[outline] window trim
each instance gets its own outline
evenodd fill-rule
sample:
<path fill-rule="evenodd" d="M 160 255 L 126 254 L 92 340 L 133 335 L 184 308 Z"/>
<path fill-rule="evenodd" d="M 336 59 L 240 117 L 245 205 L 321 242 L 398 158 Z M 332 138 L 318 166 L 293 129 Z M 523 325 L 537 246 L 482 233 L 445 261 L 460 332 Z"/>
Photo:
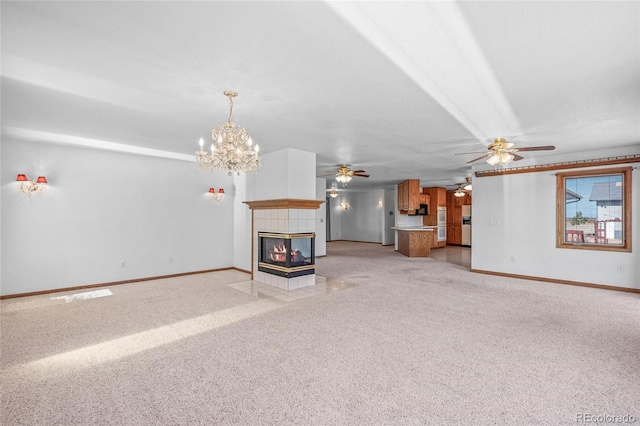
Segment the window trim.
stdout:
<path fill-rule="evenodd" d="M 632 167 L 620 167 L 616 168 L 610 168 L 556 173 L 556 248 L 563 248 L 607 251 L 628 252 L 632 252 L 631 237 L 632 233 L 631 231 L 632 219 L 631 208 L 632 204 L 631 199 L 632 190 L 631 186 L 632 182 Z M 614 174 L 622 174 L 623 188 L 623 198 L 622 202 L 623 214 L 623 244 L 618 246 L 583 243 L 578 244 L 565 242 L 565 224 L 566 220 L 565 205 L 565 178 L 585 177 L 607 175 L 612 175 Z"/>

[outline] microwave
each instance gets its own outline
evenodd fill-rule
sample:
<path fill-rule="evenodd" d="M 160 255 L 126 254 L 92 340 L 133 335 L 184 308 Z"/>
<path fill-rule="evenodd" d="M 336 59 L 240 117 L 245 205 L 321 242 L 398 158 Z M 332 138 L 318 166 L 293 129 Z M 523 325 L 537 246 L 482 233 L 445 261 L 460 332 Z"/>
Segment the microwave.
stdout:
<path fill-rule="evenodd" d="M 428 206 L 429 208 L 428 204 L 420 204 L 418 209 L 416 209 L 414 213 L 410 215 L 418 216 L 421 215 L 428 215 Z"/>

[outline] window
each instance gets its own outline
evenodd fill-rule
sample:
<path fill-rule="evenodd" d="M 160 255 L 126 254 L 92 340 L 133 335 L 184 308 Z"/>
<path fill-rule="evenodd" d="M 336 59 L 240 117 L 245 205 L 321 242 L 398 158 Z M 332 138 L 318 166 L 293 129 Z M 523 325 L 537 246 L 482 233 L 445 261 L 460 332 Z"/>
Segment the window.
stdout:
<path fill-rule="evenodd" d="M 631 252 L 631 167 L 561 173 L 557 173 L 557 248 L 567 248 Z"/>

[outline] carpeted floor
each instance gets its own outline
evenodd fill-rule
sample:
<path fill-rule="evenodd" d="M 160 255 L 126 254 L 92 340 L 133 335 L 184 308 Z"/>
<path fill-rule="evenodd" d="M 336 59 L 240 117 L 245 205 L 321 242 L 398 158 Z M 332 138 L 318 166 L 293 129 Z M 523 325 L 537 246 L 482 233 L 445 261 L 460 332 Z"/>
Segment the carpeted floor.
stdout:
<path fill-rule="evenodd" d="M 1 425 L 103 424 L 378 425 L 506 424 L 533 425 L 579 424 L 583 419 L 640 419 L 640 297 L 636 294 L 474 274 L 462 266 L 427 258 L 408 258 L 387 247 L 369 243 L 329 242 L 326 257 L 317 259 L 317 274 L 326 278 L 324 289 L 305 296 L 283 299 L 267 293 L 238 291 L 238 284 L 249 280 L 245 273 L 227 271 L 108 287 L 112 295 L 88 299 L 58 298 L 72 293 L 60 293 L 1 301 Z"/>

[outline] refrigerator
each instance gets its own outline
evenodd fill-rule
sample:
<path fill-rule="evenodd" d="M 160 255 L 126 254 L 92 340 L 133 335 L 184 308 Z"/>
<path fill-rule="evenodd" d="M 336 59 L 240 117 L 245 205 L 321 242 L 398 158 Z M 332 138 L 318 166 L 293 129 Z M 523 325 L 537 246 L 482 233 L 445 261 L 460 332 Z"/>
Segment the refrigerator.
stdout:
<path fill-rule="evenodd" d="M 462 231 L 461 244 L 464 246 L 471 246 L 471 205 L 462 205 Z"/>

